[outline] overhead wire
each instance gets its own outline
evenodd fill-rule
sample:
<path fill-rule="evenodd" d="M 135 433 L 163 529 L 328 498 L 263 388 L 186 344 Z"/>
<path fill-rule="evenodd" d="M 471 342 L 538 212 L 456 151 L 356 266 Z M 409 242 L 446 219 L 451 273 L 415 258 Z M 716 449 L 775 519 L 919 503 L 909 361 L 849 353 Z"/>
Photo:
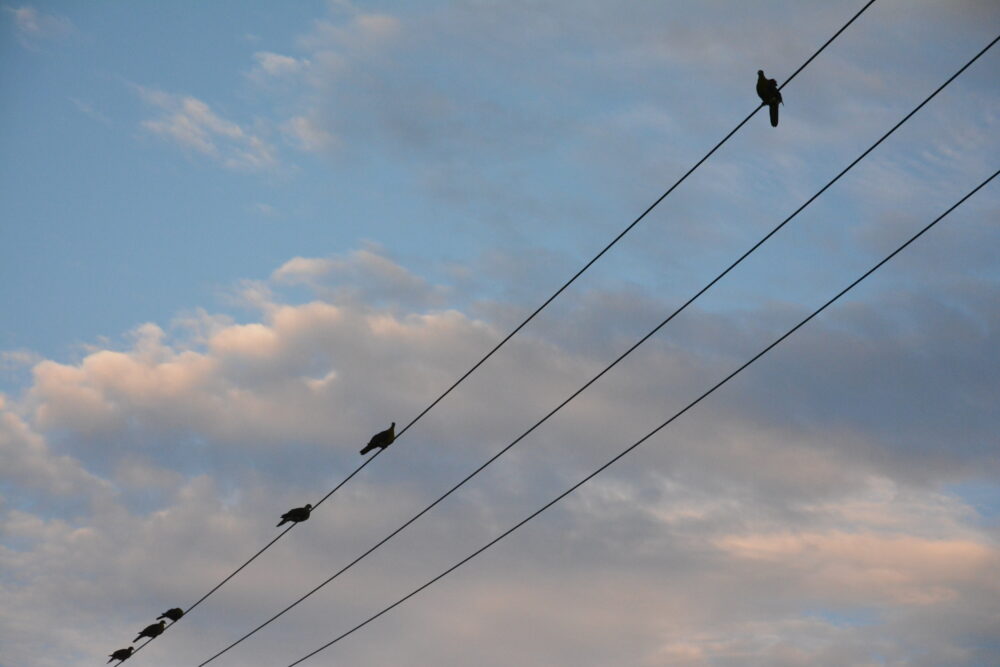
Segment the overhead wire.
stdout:
<path fill-rule="evenodd" d="M 906 248 L 1000 174 L 997 170 L 949 208 L 825 303 L 743 364 L 661 424 L 598 468 L 519 522 L 461 560 L 390 605 L 322 646 L 286 666 L 295 667 L 370 623 L 446 576 L 502 540 L 538 516 L 631 452 L 717 390 L 790 336 Z"/>
<path fill-rule="evenodd" d="M 202 667 L 233 648 L 286 613 L 338 577 L 387 542 L 438 504 L 492 463 L 590 386 L 641 345 L 744 260 L 876 148 L 992 47 L 1000 37 L 998 36 L 950 77 L 853 161 L 790 215 L 769 232 L 687 301 L 641 339 L 590 380 L 513 441 L 422 510 L 358 557 L 278 613 L 199 665 Z"/>
<path fill-rule="evenodd" d="M 408 423 L 395 435 L 395 439 L 399 438 L 481 366 L 517 334 L 636 226 L 753 117 L 765 105 L 761 103 L 679 178 L 671 186 L 559 288 L 470 368 Z M 780 85 L 778 90 L 782 90 L 877 0 L 869 0 Z M 185 611 L 183 618 L 283 537 L 298 524 L 293 523 L 189 607 Z M 384 449 L 379 449 L 376 453 L 364 461 L 313 506 L 313 512 L 317 508 L 366 466 L 383 453 Z M 133 655 L 154 639 L 150 639 L 137 647 Z M 165 627 L 169 628 L 179 621 L 174 621 Z"/>

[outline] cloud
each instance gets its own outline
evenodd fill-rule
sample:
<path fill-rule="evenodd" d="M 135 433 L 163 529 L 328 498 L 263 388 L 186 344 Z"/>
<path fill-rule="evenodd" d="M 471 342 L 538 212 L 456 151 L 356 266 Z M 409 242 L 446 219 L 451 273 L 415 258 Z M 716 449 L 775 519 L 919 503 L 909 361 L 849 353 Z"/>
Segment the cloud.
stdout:
<path fill-rule="evenodd" d="M 388 258 L 378 246 L 373 245 L 342 256 L 319 258 L 294 257 L 274 271 L 271 278 L 275 283 L 292 285 L 297 284 L 310 285 L 323 298 L 336 301 L 349 299 L 370 304 L 380 304 L 387 303 L 406 304 L 410 307 L 423 307 L 442 304 L 448 290 L 441 286 L 432 286 L 427 281 Z"/>
<path fill-rule="evenodd" d="M 248 208 L 257 215 L 267 218 L 272 218 L 280 216 L 280 211 L 272 205 L 262 202 L 255 202 Z"/>
<path fill-rule="evenodd" d="M 274 150 L 266 141 L 234 122 L 224 119 L 213 112 L 208 104 L 194 97 L 174 95 L 155 89 L 139 87 L 140 96 L 146 103 L 163 111 L 162 115 L 154 119 L 143 121 L 142 126 L 149 131 L 188 150 L 211 158 L 229 168 L 247 170 L 260 170 L 273 168 L 278 163 Z"/>
<path fill-rule="evenodd" d="M 73 97 L 68 98 L 80 112 L 94 120 L 106 126 L 110 126 L 112 122 L 108 116 L 97 109 L 91 104 L 87 102 Z"/>
<path fill-rule="evenodd" d="M 888 434 L 846 409 L 836 424 L 790 418 L 797 411 L 743 409 L 760 395 L 780 406 L 825 384 L 831 396 L 850 387 L 850 377 L 815 373 L 784 386 L 772 373 L 753 371 L 497 548 L 378 621 L 394 642 L 346 641 L 331 654 L 348 663 L 518 664 L 861 664 L 882 655 L 901 662 L 928 655 L 951 664 L 990 663 L 989 622 L 998 611 L 994 574 L 1000 554 L 977 509 L 946 490 L 957 477 L 972 478 L 993 455 L 956 436 L 935 452 L 897 450 Z M 0 661 L 82 665 L 134 636 L 144 618 L 198 597 L 271 537 L 278 513 L 318 498 L 358 463 L 357 450 L 371 433 L 417 412 L 506 333 L 496 322 L 434 305 L 438 287 L 370 246 L 339 256 L 293 258 L 252 286 L 257 312 L 245 321 L 198 310 L 169 326 L 141 325 L 119 350 L 99 345 L 76 363 L 36 359 L 33 384 L 18 400 L 0 403 L 6 491 L 0 522 L 4 637 Z M 629 291 L 597 291 L 562 307 L 551 321 L 523 332 L 313 517 L 201 608 L 199 622 L 180 625 L 149 649 L 145 659 L 154 665 L 202 660 L 347 562 L 505 444 L 635 338 L 634 322 L 667 308 L 661 301 Z M 251 640 L 232 657 L 267 664 L 296 657 L 401 596 L 516 521 L 645 432 L 738 362 L 757 341 L 732 338 L 773 337 L 770 309 L 738 316 L 695 312 L 589 391 L 441 507 L 273 628 L 270 641 Z M 874 329 L 853 311 L 815 322 L 798 337 L 822 342 L 849 330 L 867 342 L 828 347 L 831 366 L 876 365 L 873 347 L 919 360 L 920 350 L 896 343 L 909 326 L 940 337 L 933 308 L 916 325 L 890 318 Z M 74 510 L 43 510 L 34 499 L 46 495 L 88 499 Z M 764 359 L 760 367 L 801 364 L 817 350 L 789 345 L 786 360 Z M 987 394 L 958 375 L 941 374 L 944 391 Z M 72 610 L 74 622 L 51 633 L 44 621 Z M 915 316 L 924 309 L 904 299 L 893 307 Z M 901 403 L 892 418 L 897 425 L 912 419 Z M 969 345 L 954 352 L 979 359 L 982 351 Z M 969 464 L 941 466 L 942 457 Z M 853 306 L 876 312 L 883 303 Z"/>
<path fill-rule="evenodd" d="M 486 254 L 450 269 L 451 284 L 372 245 L 333 255 L 292 257 L 266 278 L 239 283 L 240 316 L 201 310 L 135 328 L 120 345 L 101 340 L 76 360 L 10 355 L 11 364 L 33 370 L 26 391 L 1 403 L 0 530 L 0 664 L 89 665 L 123 643 L 164 608 L 193 601 L 271 538 L 280 512 L 319 498 L 359 464 L 357 451 L 373 432 L 416 415 L 520 321 L 552 275 L 575 264 L 574 248 L 552 252 L 545 244 L 592 237 L 595 220 L 658 189 L 753 94 L 744 63 L 808 51 L 847 16 L 842 6 L 785 6 L 693 13 L 679 5 L 649 5 L 626 13 L 604 2 L 566 6 L 453 5 L 396 16 L 369 15 L 341 2 L 299 42 L 299 56 L 258 51 L 250 70 L 266 92 L 290 92 L 270 121 L 241 126 L 197 99 L 143 90 L 158 115 L 148 130 L 200 156 L 253 168 L 251 138 L 280 134 L 300 149 L 392 158 L 432 194 L 524 227 L 533 241 L 505 254 L 490 227 Z M 394 638 L 384 643 L 358 633 L 326 654 L 345 664 L 703 665 L 996 664 L 998 607 L 996 506 L 961 494 L 966 481 L 995 490 L 997 283 L 989 259 L 993 205 L 974 214 L 974 236 L 908 255 L 912 262 L 816 321 L 640 449 L 502 544 L 362 630 Z M 350 561 L 537 420 L 668 313 L 711 260 L 811 187 L 819 172 L 898 115 L 897 90 L 916 90 L 935 77 L 918 67 L 871 68 L 872 61 L 941 56 L 921 32 L 900 31 L 920 47 L 896 54 L 882 23 L 864 21 L 797 81 L 780 134 L 744 133 L 670 201 L 669 221 L 682 240 L 652 227 L 630 252 L 565 295 L 295 531 L 144 654 L 149 665 L 196 664 Z M 527 514 L 669 416 L 803 315 L 805 298 L 776 303 L 774 296 L 818 281 L 843 246 L 877 254 L 944 186 L 989 160 L 992 116 L 966 117 L 953 105 L 909 135 L 935 139 L 894 154 L 861 176 L 851 199 L 831 202 L 837 227 L 847 213 L 878 221 L 873 233 L 815 231 L 825 253 L 800 260 L 808 271 L 766 283 L 762 275 L 797 256 L 782 245 L 719 301 L 701 302 L 482 475 L 344 577 L 231 654 L 236 663 L 283 665 L 400 597 Z M 730 195 L 746 216 L 683 196 Z M 966 271 L 967 246 L 978 246 L 976 271 Z M 587 189 L 607 194 L 608 204 L 579 197 Z M 962 107 L 989 108 L 990 95 Z M 689 254 L 693 239 L 713 250 Z M 656 271 L 638 275 L 636 257 Z M 768 287 L 743 299 L 751 282 Z"/>
<path fill-rule="evenodd" d="M 12 15 L 21 44 L 31 49 L 38 41 L 60 39 L 75 33 L 75 27 L 69 19 L 58 14 L 42 12 L 31 6 L 26 5 L 18 8 L 4 7 L 5 11 Z"/>
<path fill-rule="evenodd" d="M 4 398 L 0 395 L 0 448 L 4 461 L 1 480 L 4 485 L 18 487 L 35 491 L 43 490 L 48 494 L 63 496 L 88 496 L 105 488 L 102 481 L 86 472 L 77 461 L 67 456 L 53 455 L 45 440 L 7 406 Z"/>
<path fill-rule="evenodd" d="M 304 116 L 297 116 L 288 120 L 281 126 L 282 130 L 295 146 L 301 150 L 309 152 L 324 152 L 336 146 L 336 138 L 329 132 L 323 129 L 312 120 Z"/>
<path fill-rule="evenodd" d="M 334 47 L 345 52 L 362 53 L 372 53 L 383 49 L 397 39 L 402 29 L 400 20 L 392 15 L 380 13 L 367 13 L 351 8 L 346 19 L 341 21 L 321 19 L 314 22 L 312 31 L 299 39 L 299 46 L 308 50 L 323 52 Z"/>
<path fill-rule="evenodd" d="M 35 364 L 43 359 L 38 353 L 25 349 L 0 351 L 0 368 L 8 372 L 20 369 Z"/>
<path fill-rule="evenodd" d="M 268 77 L 282 77 L 297 74 L 309 66 L 308 61 L 300 60 L 290 56 L 269 52 L 255 52 L 254 57 L 257 63 L 248 76 L 260 81 Z"/>

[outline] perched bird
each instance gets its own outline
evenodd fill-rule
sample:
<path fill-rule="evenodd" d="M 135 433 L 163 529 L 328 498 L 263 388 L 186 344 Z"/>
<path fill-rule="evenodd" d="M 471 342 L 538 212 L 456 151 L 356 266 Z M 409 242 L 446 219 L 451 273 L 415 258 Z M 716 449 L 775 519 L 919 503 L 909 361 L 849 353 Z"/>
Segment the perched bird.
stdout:
<path fill-rule="evenodd" d="M 308 520 L 309 519 L 312 505 L 307 503 L 304 507 L 294 508 L 290 510 L 281 516 L 281 522 L 276 526 L 279 527 L 287 522 L 292 522 L 296 523 Z"/>
<path fill-rule="evenodd" d="M 166 611 L 161 615 L 156 618 L 161 619 L 167 618 L 174 622 L 178 621 L 184 614 L 183 610 L 179 608 L 171 608 Z"/>
<path fill-rule="evenodd" d="M 133 643 L 137 642 L 143 637 L 154 638 L 158 636 L 164 631 L 165 621 L 162 620 L 158 623 L 152 624 L 143 629 L 133 641 Z"/>
<path fill-rule="evenodd" d="M 396 422 L 392 422 L 391 426 L 387 429 L 376 434 L 371 438 L 369 442 L 360 452 L 363 455 L 376 448 L 383 449 L 387 447 L 393 443 L 395 438 L 394 430 Z"/>
<path fill-rule="evenodd" d="M 108 664 L 109 664 L 115 660 L 123 661 L 129 658 L 132 654 L 134 650 L 133 646 L 130 646 L 126 648 L 119 649 L 110 654 Z"/>
<path fill-rule="evenodd" d="M 770 122 L 773 127 L 777 127 L 779 114 L 778 105 L 783 103 L 782 95 L 778 88 L 776 80 L 765 78 L 763 70 L 758 70 L 758 77 L 756 85 L 756 91 L 763 103 L 769 106 L 770 114 Z"/>

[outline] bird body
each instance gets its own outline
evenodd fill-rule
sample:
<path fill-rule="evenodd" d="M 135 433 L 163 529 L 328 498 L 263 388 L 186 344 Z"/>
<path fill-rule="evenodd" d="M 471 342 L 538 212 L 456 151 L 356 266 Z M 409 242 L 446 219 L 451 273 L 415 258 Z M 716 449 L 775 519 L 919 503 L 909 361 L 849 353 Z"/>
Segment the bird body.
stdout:
<path fill-rule="evenodd" d="M 277 526 L 277 528 L 287 522 L 291 522 L 296 523 L 305 521 L 309 518 L 312 507 L 311 503 L 304 506 L 305 507 L 293 508 L 281 516 L 281 520 Z"/>
<path fill-rule="evenodd" d="M 383 449 L 387 447 L 393 443 L 395 438 L 394 427 L 395 429 L 395 422 L 392 422 L 391 426 L 387 429 L 376 434 L 371 438 L 369 442 L 360 452 L 363 455 L 376 448 Z"/>
<path fill-rule="evenodd" d="M 108 664 L 109 664 L 115 660 L 123 661 L 129 658 L 132 654 L 135 649 L 131 646 L 125 648 L 119 649 L 110 654 Z"/>
<path fill-rule="evenodd" d="M 179 620 L 184 614 L 183 610 L 179 608 L 171 608 L 164 612 L 164 613 L 157 617 L 157 619 L 161 619 L 168 618 L 171 622 L 175 622 Z"/>
<path fill-rule="evenodd" d="M 139 641 L 143 637 L 154 638 L 158 636 L 164 631 L 165 621 L 161 619 L 160 623 L 152 624 L 143 629 L 132 643 Z"/>
<path fill-rule="evenodd" d="M 758 70 L 758 77 L 756 85 L 756 91 L 763 103 L 769 106 L 770 114 L 770 120 L 772 127 L 778 126 L 778 106 L 783 103 L 782 95 L 778 88 L 776 80 L 766 78 L 762 70 Z"/>

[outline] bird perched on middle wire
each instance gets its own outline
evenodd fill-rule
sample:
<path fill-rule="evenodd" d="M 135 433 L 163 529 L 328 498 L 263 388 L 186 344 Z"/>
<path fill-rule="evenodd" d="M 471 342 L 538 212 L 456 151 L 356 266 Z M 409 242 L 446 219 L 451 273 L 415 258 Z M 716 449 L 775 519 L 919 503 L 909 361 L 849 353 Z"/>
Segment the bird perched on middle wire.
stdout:
<path fill-rule="evenodd" d="M 171 608 L 164 612 L 164 613 L 157 617 L 157 619 L 161 619 L 168 618 L 170 621 L 175 622 L 179 620 L 184 614 L 183 610 L 179 608 Z"/>
<path fill-rule="evenodd" d="M 783 103 L 782 96 L 775 79 L 767 79 L 762 70 L 758 70 L 758 77 L 756 85 L 756 91 L 763 103 L 769 106 L 770 114 L 770 122 L 773 127 L 777 127 L 779 115 L 778 105 Z"/>
<path fill-rule="evenodd" d="M 160 623 L 152 624 L 143 629 L 133 641 L 133 643 L 137 642 L 143 637 L 148 637 L 152 639 L 160 635 L 164 631 L 165 621 L 162 620 L 158 622 Z"/>
<path fill-rule="evenodd" d="M 115 660 L 123 661 L 129 658 L 132 654 L 135 649 L 131 646 L 125 648 L 119 649 L 110 654 L 108 664 L 109 664 Z"/>
<path fill-rule="evenodd" d="M 363 455 L 376 448 L 383 449 L 387 447 L 393 443 L 395 438 L 394 430 L 396 422 L 392 422 L 390 427 L 383 431 L 377 433 L 371 438 L 369 442 L 359 453 Z"/>
<path fill-rule="evenodd" d="M 281 516 L 281 520 L 277 526 L 279 527 L 288 522 L 298 523 L 309 519 L 312 505 L 307 503 L 304 507 L 294 508 L 290 510 Z"/>

